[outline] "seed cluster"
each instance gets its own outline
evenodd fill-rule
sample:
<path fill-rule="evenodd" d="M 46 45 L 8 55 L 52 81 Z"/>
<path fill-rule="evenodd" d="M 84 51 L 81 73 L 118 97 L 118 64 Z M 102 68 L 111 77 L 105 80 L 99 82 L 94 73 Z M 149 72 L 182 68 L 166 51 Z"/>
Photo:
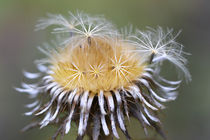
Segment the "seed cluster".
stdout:
<path fill-rule="evenodd" d="M 165 33 L 162 28 L 152 29 L 145 31 L 136 30 L 135 33 L 125 31 L 121 34 L 112 24 L 102 17 L 94 17 L 81 13 L 75 15 L 71 13 L 69 19 L 65 18 L 60 15 L 48 15 L 50 18 L 40 19 L 37 29 L 44 29 L 49 26 L 56 25 L 57 27 L 53 29 L 53 33 L 56 33 L 61 40 L 55 50 L 50 45 L 45 49 L 40 48 L 40 50 L 49 57 L 35 61 L 39 72 L 37 73 L 24 72 L 24 76 L 37 82 L 33 84 L 22 83 L 21 88 L 15 88 L 20 92 L 28 93 L 30 97 L 36 101 L 26 106 L 32 110 L 24 114 L 29 116 L 31 115 L 35 116 L 34 121 L 22 130 L 27 130 L 38 125 L 41 128 L 51 124 L 59 127 L 52 139 L 56 139 L 59 134 L 62 136 L 70 132 L 72 122 L 78 126 L 78 133 L 77 140 L 82 140 L 86 134 L 93 140 L 100 140 L 108 136 L 119 138 L 117 127 L 121 130 L 127 139 L 131 139 L 125 124 L 125 117 L 129 118 L 132 117 L 140 121 L 146 135 L 147 133 L 147 128 L 152 128 L 164 138 L 167 138 L 161 128 L 160 120 L 157 114 L 166 107 L 161 103 L 175 100 L 177 95 L 177 90 L 182 80 L 172 81 L 168 80 L 160 76 L 161 63 L 166 60 L 175 65 L 179 70 L 183 71 L 186 80 L 191 80 L 190 74 L 185 66 L 187 61 L 184 55 L 188 53 L 183 52 L 183 46 L 175 41 L 178 34 L 173 36 L 172 29 L 167 29 Z"/>

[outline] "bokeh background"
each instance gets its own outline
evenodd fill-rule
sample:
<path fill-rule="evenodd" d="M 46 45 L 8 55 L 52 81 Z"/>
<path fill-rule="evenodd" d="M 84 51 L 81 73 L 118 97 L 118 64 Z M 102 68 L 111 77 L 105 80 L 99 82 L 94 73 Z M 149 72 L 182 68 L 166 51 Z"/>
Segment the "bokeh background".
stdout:
<path fill-rule="evenodd" d="M 119 28 L 123 27 L 132 23 L 133 26 L 143 30 L 148 26 L 155 27 L 159 25 L 163 27 L 172 27 L 177 31 L 182 28 L 182 32 L 178 39 L 185 47 L 185 51 L 190 52 L 192 55 L 188 57 L 189 61 L 188 66 L 193 78 L 192 82 L 188 84 L 182 84 L 178 99 L 174 102 L 167 104 L 169 106 L 164 112 L 162 116 L 164 127 L 169 140 L 210 140 L 210 0 L 74 0 L 76 1 L 68 0 L 0 0 L 0 140 L 49 140 L 56 128 L 45 128 L 42 130 L 37 129 L 24 133 L 20 133 L 20 129 L 29 122 L 30 118 L 22 115 L 27 109 L 24 108 L 24 104 L 32 102 L 26 96 L 14 91 L 13 87 L 20 85 L 20 81 L 24 80 L 22 74 L 23 68 L 29 71 L 35 71 L 33 60 L 44 56 L 36 48 L 50 38 L 49 32 L 44 31 L 34 32 L 34 27 L 38 18 L 45 16 L 46 12 L 53 13 L 60 13 L 66 15 L 68 11 L 74 12 L 78 10 L 95 15 L 103 15 L 114 23 Z M 146 138 L 143 134 L 139 123 L 135 121 L 131 121 L 131 126 L 129 130 L 135 140 L 156 139 L 162 139 L 151 132 L 150 134 L 152 138 Z M 76 126 L 72 132 L 63 139 L 74 140 L 76 135 Z"/>

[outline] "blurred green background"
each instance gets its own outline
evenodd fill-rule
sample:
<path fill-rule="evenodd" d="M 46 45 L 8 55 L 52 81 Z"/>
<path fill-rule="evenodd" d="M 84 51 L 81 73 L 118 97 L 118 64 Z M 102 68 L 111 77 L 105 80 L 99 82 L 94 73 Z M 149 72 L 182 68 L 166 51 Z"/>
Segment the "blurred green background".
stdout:
<path fill-rule="evenodd" d="M 185 47 L 185 51 L 190 52 L 192 55 L 188 57 L 189 61 L 189 69 L 192 75 L 193 80 L 191 83 L 182 85 L 179 91 L 180 93 L 178 99 L 174 102 L 167 104 L 168 108 L 164 112 L 162 119 L 169 140 L 210 140 L 210 48 L 210 0 L 102 0 L 22 0 L 0 0 L 0 140 L 49 140 L 56 128 L 45 128 L 42 130 L 37 129 L 24 133 L 20 133 L 20 129 L 25 125 L 30 122 L 31 117 L 26 117 L 21 114 L 28 110 L 24 108 L 24 104 L 32 102 L 26 96 L 16 92 L 12 87 L 19 86 L 21 81 L 23 80 L 22 71 L 23 68 L 29 71 L 36 71 L 32 61 L 43 56 L 36 47 L 49 40 L 49 32 L 42 31 L 38 32 L 34 32 L 34 26 L 39 18 L 45 16 L 46 12 L 53 13 L 60 13 L 66 16 L 68 11 L 75 12 L 77 9 L 86 13 L 97 15 L 103 15 L 114 23 L 120 28 L 130 24 L 140 29 L 144 29 L 148 26 L 155 27 L 159 25 L 163 27 L 172 27 L 177 31 L 182 28 L 182 32 L 178 39 L 179 42 L 183 43 Z M 129 130 L 135 140 L 146 139 L 139 124 L 132 120 Z M 65 140 L 75 140 L 76 130 L 75 128 L 69 135 L 65 137 Z"/>

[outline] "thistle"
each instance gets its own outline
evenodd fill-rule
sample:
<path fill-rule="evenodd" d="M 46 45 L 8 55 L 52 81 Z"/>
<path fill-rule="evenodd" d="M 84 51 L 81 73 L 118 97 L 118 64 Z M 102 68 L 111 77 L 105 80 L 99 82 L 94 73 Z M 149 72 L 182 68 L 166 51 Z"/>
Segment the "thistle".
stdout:
<path fill-rule="evenodd" d="M 53 33 L 57 35 L 59 42 L 55 49 L 49 45 L 45 48 L 38 48 L 48 57 L 43 59 L 35 61 L 39 73 L 32 73 L 24 71 L 24 76 L 29 79 L 37 81 L 33 84 L 22 83 L 22 88 L 16 88 L 17 91 L 26 93 L 36 101 L 26 106 L 32 110 L 26 113 L 27 117 L 31 115 L 35 116 L 35 121 L 24 128 L 26 130 L 32 127 L 38 126 L 42 128 L 51 124 L 59 127 L 53 138 L 54 140 L 59 134 L 63 135 L 69 133 L 71 128 L 72 122 L 76 123 L 78 127 L 78 133 L 77 140 L 83 139 L 84 135 L 88 135 L 93 140 L 103 139 L 103 136 L 113 136 L 119 139 L 117 128 L 121 130 L 128 140 L 131 138 L 126 128 L 125 122 L 125 118 L 135 117 L 140 122 L 147 135 L 147 128 L 153 128 L 164 138 L 166 138 L 162 129 L 158 114 L 165 107 L 162 103 L 175 100 L 177 96 L 177 90 L 182 80 L 174 81 L 170 81 L 160 76 L 160 70 L 162 62 L 166 60 L 175 65 L 177 69 L 182 71 L 186 80 L 191 80 L 190 74 L 185 66 L 187 62 L 184 56 L 186 53 L 182 50 L 183 46 L 175 41 L 179 33 L 173 36 L 173 29 L 167 29 L 164 31 L 160 26 L 156 29 L 149 28 L 145 31 L 136 30 L 134 33 L 126 31 L 122 32 L 118 31 L 111 23 L 102 17 L 94 17 L 81 13 L 74 14 L 70 13 L 68 20 L 60 15 L 48 15 L 48 18 L 41 19 L 36 27 L 37 30 L 44 29 L 52 25 L 54 26 Z"/>

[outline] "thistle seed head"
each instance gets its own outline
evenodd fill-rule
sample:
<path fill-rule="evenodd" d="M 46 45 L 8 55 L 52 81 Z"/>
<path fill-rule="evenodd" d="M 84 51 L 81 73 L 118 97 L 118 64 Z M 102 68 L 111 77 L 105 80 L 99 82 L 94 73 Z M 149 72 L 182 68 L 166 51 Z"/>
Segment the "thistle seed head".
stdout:
<path fill-rule="evenodd" d="M 37 73 L 24 72 L 24 76 L 29 79 L 37 81 L 33 84 L 22 83 L 22 88 L 16 88 L 17 91 L 26 93 L 36 101 L 25 106 L 32 109 L 24 115 L 34 115 L 36 121 L 24 128 L 25 130 L 35 126 L 42 128 L 51 124 L 58 124 L 59 128 L 53 137 L 55 139 L 59 134 L 63 135 L 69 133 L 72 123 L 76 123 L 78 127 L 78 135 L 77 139 L 82 139 L 86 134 L 94 140 L 100 139 L 102 135 L 113 135 L 119 139 L 117 127 L 123 132 L 128 140 L 131 138 L 126 128 L 125 122 L 125 118 L 135 117 L 140 122 L 146 134 L 149 127 L 153 128 L 161 135 L 165 138 L 163 131 L 162 131 L 158 114 L 165 107 L 162 103 L 175 100 L 177 96 L 177 90 L 182 80 L 170 81 L 160 76 L 161 63 L 166 60 L 170 62 L 183 72 L 187 80 L 191 80 L 190 74 L 185 66 L 187 62 L 186 58 L 184 57 L 183 46 L 175 41 L 179 33 L 174 36 L 171 28 L 165 31 L 160 27 L 143 31 L 138 30 L 134 33 L 129 31 L 119 32 L 112 24 L 102 17 L 92 17 L 86 14 L 80 13 L 75 14 L 70 13 L 69 17 L 65 18 L 61 15 L 53 15 L 49 14 L 47 18 L 41 19 L 36 27 L 37 30 L 44 29 L 52 25 L 57 26 L 52 31 L 62 40 L 55 50 L 52 46 L 47 46 L 45 49 L 39 48 L 43 53 L 47 55 L 47 58 L 35 61 L 39 72 Z"/>

